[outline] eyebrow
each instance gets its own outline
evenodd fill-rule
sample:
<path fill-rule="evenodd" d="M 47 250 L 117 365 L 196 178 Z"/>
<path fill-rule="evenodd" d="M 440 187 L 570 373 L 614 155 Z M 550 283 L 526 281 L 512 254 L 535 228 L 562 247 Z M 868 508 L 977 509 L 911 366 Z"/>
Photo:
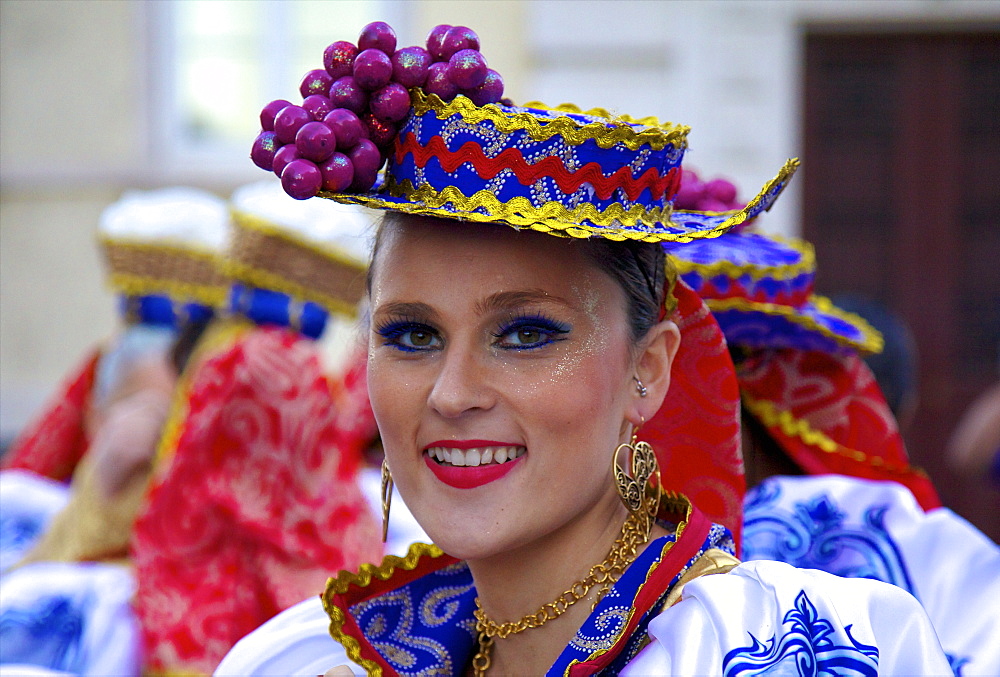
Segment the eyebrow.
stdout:
<path fill-rule="evenodd" d="M 393 302 L 382 305 L 376 310 L 375 314 L 380 315 L 384 314 L 401 316 L 406 317 L 416 317 L 429 320 L 437 320 L 438 314 L 430 305 L 419 302 Z"/>
<path fill-rule="evenodd" d="M 517 291 L 498 292 L 491 295 L 476 304 L 476 313 L 486 314 L 504 311 L 514 308 L 535 303 L 552 302 L 571 308 L 573 306 L 567 300 L 541 289 L 530 289 Z"/>

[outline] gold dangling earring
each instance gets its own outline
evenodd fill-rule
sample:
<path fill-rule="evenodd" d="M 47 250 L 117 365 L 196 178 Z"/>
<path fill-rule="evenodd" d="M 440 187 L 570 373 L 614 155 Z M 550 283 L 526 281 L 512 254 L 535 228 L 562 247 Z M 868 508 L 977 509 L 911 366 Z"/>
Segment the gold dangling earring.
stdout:
<path fill-rule="evenodd" d="M 383 459 L 381 470 L 381 495 L 382 517 L 382 542 L 386 543 L 387 537 L 392 496 L 394 485 L 390 470 L 385 459 Z"/>
<path fill-rule="evenodd" d="M 661 495 L 661 477 L 655 453 L 647 442 L 637 440 L 638 427 L 633 428 L 631 443 L 620 444 L 616 449 L 613 458 L 613 472 L 619 497 L 631 514 L 642 522 L 647 541 L 658 512 Z M 627 451 L 631 461 L 627 461 L 630 472 L 626 472 L 619 462 L 619 455 L 623 450 Z"/>

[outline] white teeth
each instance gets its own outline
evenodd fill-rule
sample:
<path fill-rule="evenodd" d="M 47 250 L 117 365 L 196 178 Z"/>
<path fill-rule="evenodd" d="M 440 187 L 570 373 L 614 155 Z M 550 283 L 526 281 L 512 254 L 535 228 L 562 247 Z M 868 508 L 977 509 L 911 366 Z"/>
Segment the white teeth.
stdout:
<path fill-rule="evenodd" d="M 465 465 L 469 467 L 475 467 L 480 465 L 481 454 L 479 449 L 468 449 L 465 454 Z"/>
<path fill-rule="evenodd" d="M 505 446 L 503 447 L 488 447 L 463 450 L 455 448 L 441 447 L 428 448 L 427 453 L 433 458 L 442 463 L 449 463 L 454 466 L 463 467 L 475 467 L 492 463 L 499 464 L 521 457 L 526 453 L 526 448 L 522 446 Z"/>

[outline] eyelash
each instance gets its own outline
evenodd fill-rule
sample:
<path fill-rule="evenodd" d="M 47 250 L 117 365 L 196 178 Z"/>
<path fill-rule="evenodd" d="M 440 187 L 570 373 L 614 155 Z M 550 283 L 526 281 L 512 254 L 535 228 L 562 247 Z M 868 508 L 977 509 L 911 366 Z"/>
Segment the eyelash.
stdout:
<path fill-rule="evenodd" d="M 562 335 L 569 333 L 570 328 L 562 323 L 542 315 L 525 315 L 512 318 L 493 335 L 498 340 L 516 331 L 533 330 L 548 337 L 547 339 L 530 345 L 510 346 L 499 346 L 505 350 L 513 350 L 520 351 L 537 349 L 554 342 L 565 340 Z"/>
<path fill-rule="evenodd" d="M 433 338 L 437 338 L 437 333 L 434 329 L 423 323 L 412 319 L 403 318 L 395 320 L 388 320 L 376 327 L 376 333 L 380 335 L 388 346 L 392 346 L 404 352 L 420 352 L 437 349 L 431 346 L 423 347 L 406 345 L 400 342 L 400 338 L 411 332 L 422 332 L 430 334 Z"/>
<path fill-rule="evenodd" d="M 502 350 L 524 351 L 537 349 L 555 342 L 566 340 L 562 335 L 569 333 L 570 328 L 562 323 L 541 315 L 525 315 L 511 318 L 499 328 L 497 332 L 491 334 L 497 341 L 498 347 Z M 441 340 L 436 330 L 424 323 L 410 318 L 399 318 L 381 323 L 375 330 L 378 335 L 382 337 L 386 345 L 408 353 L 438 350 L 438 346 L 413 346 L 401 342 L 402 337 L 413 331 L 429 334 L 432 339 Z M 532 344 L 515 345 L 500 345 L 500 340 L 516 331 L 533 330 L 547 338 Z"/>

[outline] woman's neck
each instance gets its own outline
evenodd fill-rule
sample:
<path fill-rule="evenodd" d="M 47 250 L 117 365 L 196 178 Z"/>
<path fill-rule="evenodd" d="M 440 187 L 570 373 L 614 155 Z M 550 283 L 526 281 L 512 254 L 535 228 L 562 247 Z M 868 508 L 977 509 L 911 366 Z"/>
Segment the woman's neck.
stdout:
<path fill-rule="evenodd" d="M 619 536 L 628 514 L 615 496 L 613 501 L 599 506 L 591 513 L 532 543 L 490 558 L 468 562 L 482 608 L 488 617 L 497 623 L 516 621 L 533 614 L 571 588 L 575 582 L 585 579 L 593 566 L 605 560 Z M 602 586 L 594 586 L 576 603 L 568 607 L 564 614 L 541 625 L 501 639 L 497 637 L 491 652 L 490 674 L 544 674 L 575 634 L 590 613 Z M 650 541 L 666 533 L 655 526 Z"/>

